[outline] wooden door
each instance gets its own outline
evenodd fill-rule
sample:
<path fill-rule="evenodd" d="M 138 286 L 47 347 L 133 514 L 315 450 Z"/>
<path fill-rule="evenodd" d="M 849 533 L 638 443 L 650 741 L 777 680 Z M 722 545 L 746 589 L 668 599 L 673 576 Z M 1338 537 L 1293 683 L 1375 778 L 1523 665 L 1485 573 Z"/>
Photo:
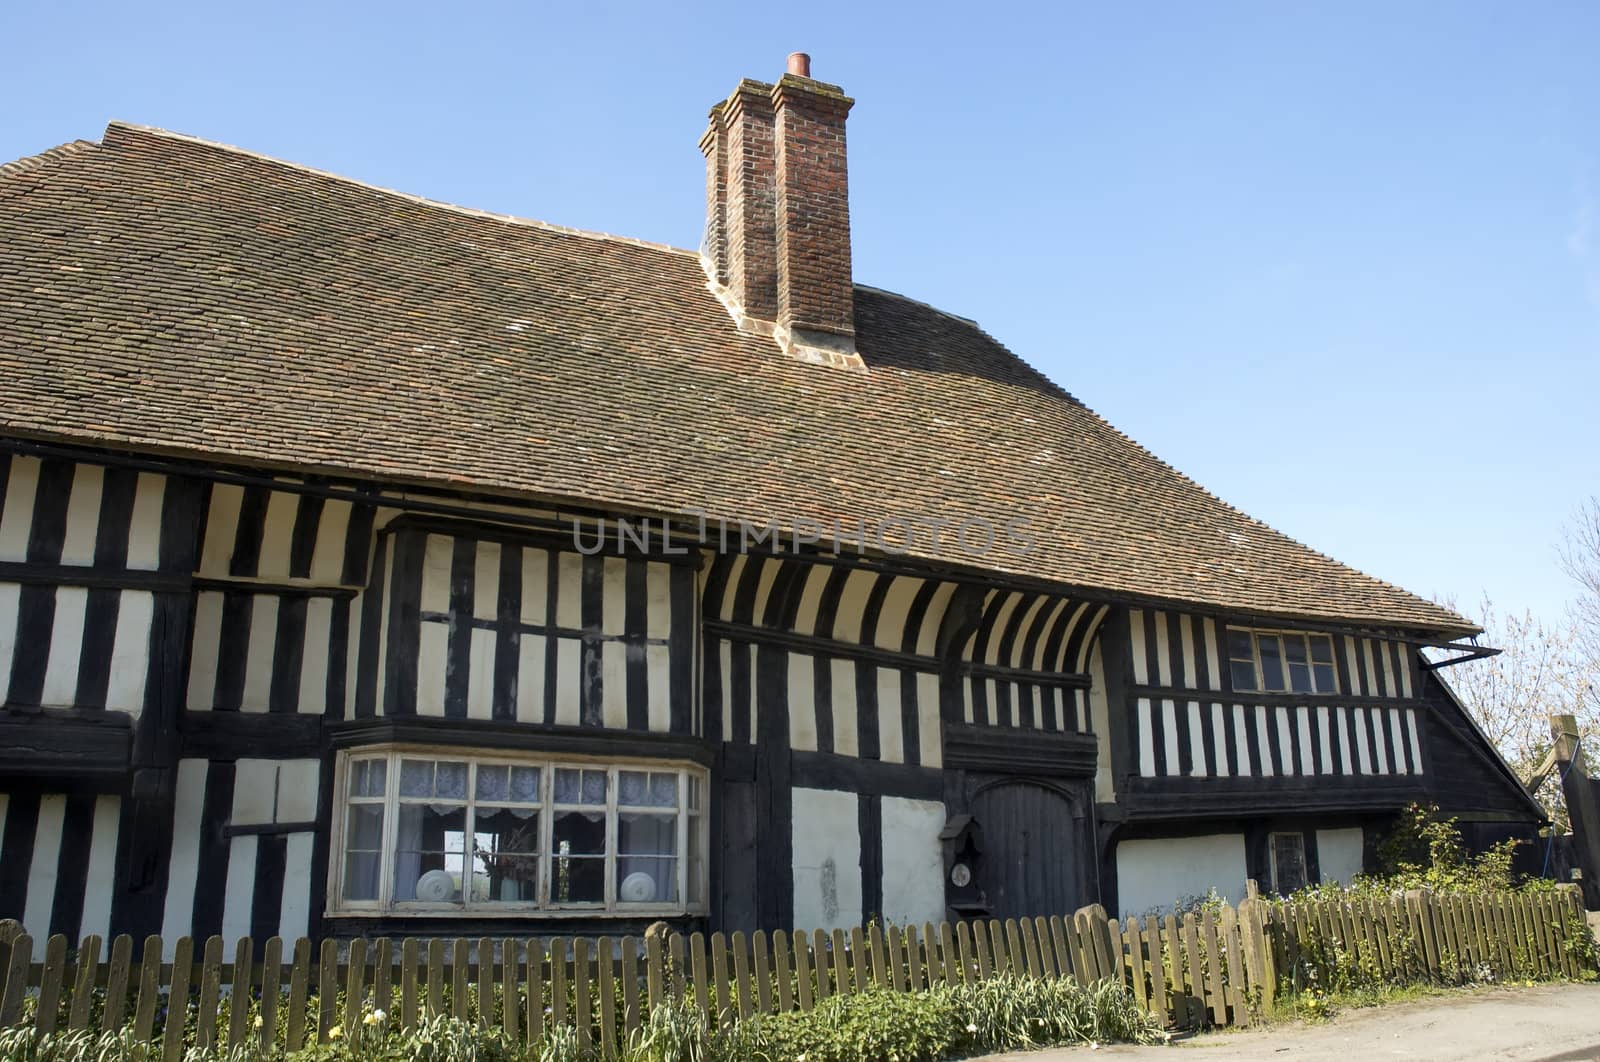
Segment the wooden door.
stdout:
<path fill-rule="evenodd" d="M 972 799 L 972 812 L 982 832 L 982 852 L 977 877 L 995 918 L 1048 915 L 1068 915 L 1090 900 L 1085 898 L 1087 842 L 1086 823 L 1064 791 L 1055 785 L 1019 780 L 998 782 L 979 789 Z"/>

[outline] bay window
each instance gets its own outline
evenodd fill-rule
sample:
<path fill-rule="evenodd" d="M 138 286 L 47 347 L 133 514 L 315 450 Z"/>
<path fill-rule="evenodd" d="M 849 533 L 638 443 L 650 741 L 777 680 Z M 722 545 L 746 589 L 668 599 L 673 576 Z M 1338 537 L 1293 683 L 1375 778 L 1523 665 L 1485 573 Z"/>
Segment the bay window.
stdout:
<path fill-rule="evenodd" d="M 646 762 L 590 762 L 394 747 L 343 752 L 337 768 L 343 801 L 336 818 L 340 857 L 334 869 L 332 913 L 486 914 L 537 911 L 679 913 L 704 909 L 704 772 L 695 766 Z"/>

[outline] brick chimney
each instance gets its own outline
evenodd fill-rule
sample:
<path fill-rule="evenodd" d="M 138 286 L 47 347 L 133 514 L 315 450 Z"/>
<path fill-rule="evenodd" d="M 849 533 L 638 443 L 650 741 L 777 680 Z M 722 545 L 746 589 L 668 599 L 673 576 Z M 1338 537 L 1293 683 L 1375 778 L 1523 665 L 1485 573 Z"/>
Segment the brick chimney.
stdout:
<path fill-rule="evenodd" d="M 707 160 L 707 219 L 702 258 L 711 286 L 743 330 L 771 335 L 785 353 L 810 362 L 848 368 L 864 367 L 855 350 L 845 123 L 852 102 L 839 88 L 810 78 L 809 57 L 797 52 L 789 57 L 789 71 L 774 85 L 744 79 L 728 99 L 714 106 L 700 146 Z"/>

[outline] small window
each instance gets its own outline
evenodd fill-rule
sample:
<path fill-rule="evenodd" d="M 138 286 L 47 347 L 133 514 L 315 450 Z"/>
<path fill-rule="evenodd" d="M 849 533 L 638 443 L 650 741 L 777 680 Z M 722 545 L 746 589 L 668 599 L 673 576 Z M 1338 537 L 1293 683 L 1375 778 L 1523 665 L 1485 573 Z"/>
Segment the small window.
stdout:
<path fill-rule="evenodd" d="M 334 911 L 410 913 L 557 911 L 680 913 L 705 907 L 703 771 L 667 764 L 565 762 L 405 750 L 378 750 L 343 754 L 340 766 L 344 797 Z"/>
<path fill-rule="evenodd" d="M 1274 833 L 1270 835 L 1270 843 L 1274 889 L 1279 895 L 1288 895 L 1305 887 L 1308 883 L 1303 833 Z"/>
<path fill-rule="evenodd" d="M 1289 692 L 1311 694 L 1338 693 L 1331 636 L 1290 632 L 1252 631 L 1229 628 L 1227 640 L 1232 689 L 1243 692 Z"/>

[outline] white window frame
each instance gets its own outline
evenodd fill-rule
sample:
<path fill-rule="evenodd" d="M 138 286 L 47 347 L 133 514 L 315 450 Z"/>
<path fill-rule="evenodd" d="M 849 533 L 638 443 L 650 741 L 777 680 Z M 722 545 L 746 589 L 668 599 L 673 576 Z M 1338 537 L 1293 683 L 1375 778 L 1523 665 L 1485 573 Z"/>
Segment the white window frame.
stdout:
<path fill-rule="evenodd" d="M 341 750 L 336 757 L 333 794 L 335 800 L 330 831 L 329 890 L 325 913 L 329 917 L 488 917 L 536 914 L 548 918 L 659 916 L 707 913 L 709 892 L 708 819 L 709 774 L 704 767 L 687 761 L 560 755 L 510 755 L 492 750 L 435 745 L 387 744 Z M 394 860 L 398 828 L 400 762 L 406 758 L 467 762 L 466 796 L 459 803 L 465 814 L 463 891 L 471 880 L 478 766 L 540 767 L 537 901 L 472 901 L 465 895 L 459 904 L 393 900 Z M 677 773 L 677 902 L 632 904 L 617 899 L 616 865 L 619 818 L 619 771 Z M 552 798 L 555 773 L 559 769 L 607 771 L 605 889 L 604 902 L 555 904 L 550 898 L 554 874 L 553 836 L 556 805 Z M 345 839 L 351 800 L 348 793 L 351 764 L 366 760 L 386 760 L 383 832 L 377 900 L 344 899 Z M 698 832 L 699 880 L 691 883 L 690 830 Z M 690 777 L 699 780 L 700 808 L 689 807 Z M 356 798 L 359 803 L 377 804 L 378 800 Z M 634 805 L 620 805 L 624 812 L 633 811 Z M 601 804 L 583 806 L 600 811 Z"/>
<path fill-rule="evenodd" d="M 1304 831 L 1285 830 L 1270 832 L 1268 836 L 1268 846 L 1272 876 L 1273 890 L 1280 895 L 1284 895 L 1280 885 L 1276 840 L 1280 837 L 1294 837 L 1299 839 L 1303 880 L 1302 887 L 1315 884 L 1312 877 L 1306 852 L 1306 835 Z"/>
<path fill-rule="evenodd" d="M 1224 632 L 1224 651 L 1229 670 L 1229 680 L 1232 685 L 1232 663 L 1245 661 L 1234 656 L 1230 636 L 1235 632 L 1248 635 L 1251 646 L 1251 664 L 1255 672 L 1257 687 L 1253 690 L 1235 690 L 1235 692 L 1287 694 L 1293 696 L 1330 696 L 1339 694 L 1338 657 L 1338 646 L 1334 636 L 1323 632 L 1241 627 L 1228 624 Z M 1297 638 L 1305 645 L 1307 665 L 1313 688 L 1308 692 L 1295 691 L 1290 687 L 1288 653 L 1281 653 L 1280 659 L 1285 685 L 1283 689 L 1268 689 L 1265 684 L 1265 672 L 1261 662 L 1260 639 L 1263 635 L 1279 638 L 1280 648 L 1286 639 Z M 1327 638 L 1331 657 L 1327 664 L 1314 663 L 1311 653 L 1312 638 Z M 1319 665 L 1329 667 L 1333 677 L 1333 687 L 1325 690 L 1317 688 L 1316 669 Z"/>

